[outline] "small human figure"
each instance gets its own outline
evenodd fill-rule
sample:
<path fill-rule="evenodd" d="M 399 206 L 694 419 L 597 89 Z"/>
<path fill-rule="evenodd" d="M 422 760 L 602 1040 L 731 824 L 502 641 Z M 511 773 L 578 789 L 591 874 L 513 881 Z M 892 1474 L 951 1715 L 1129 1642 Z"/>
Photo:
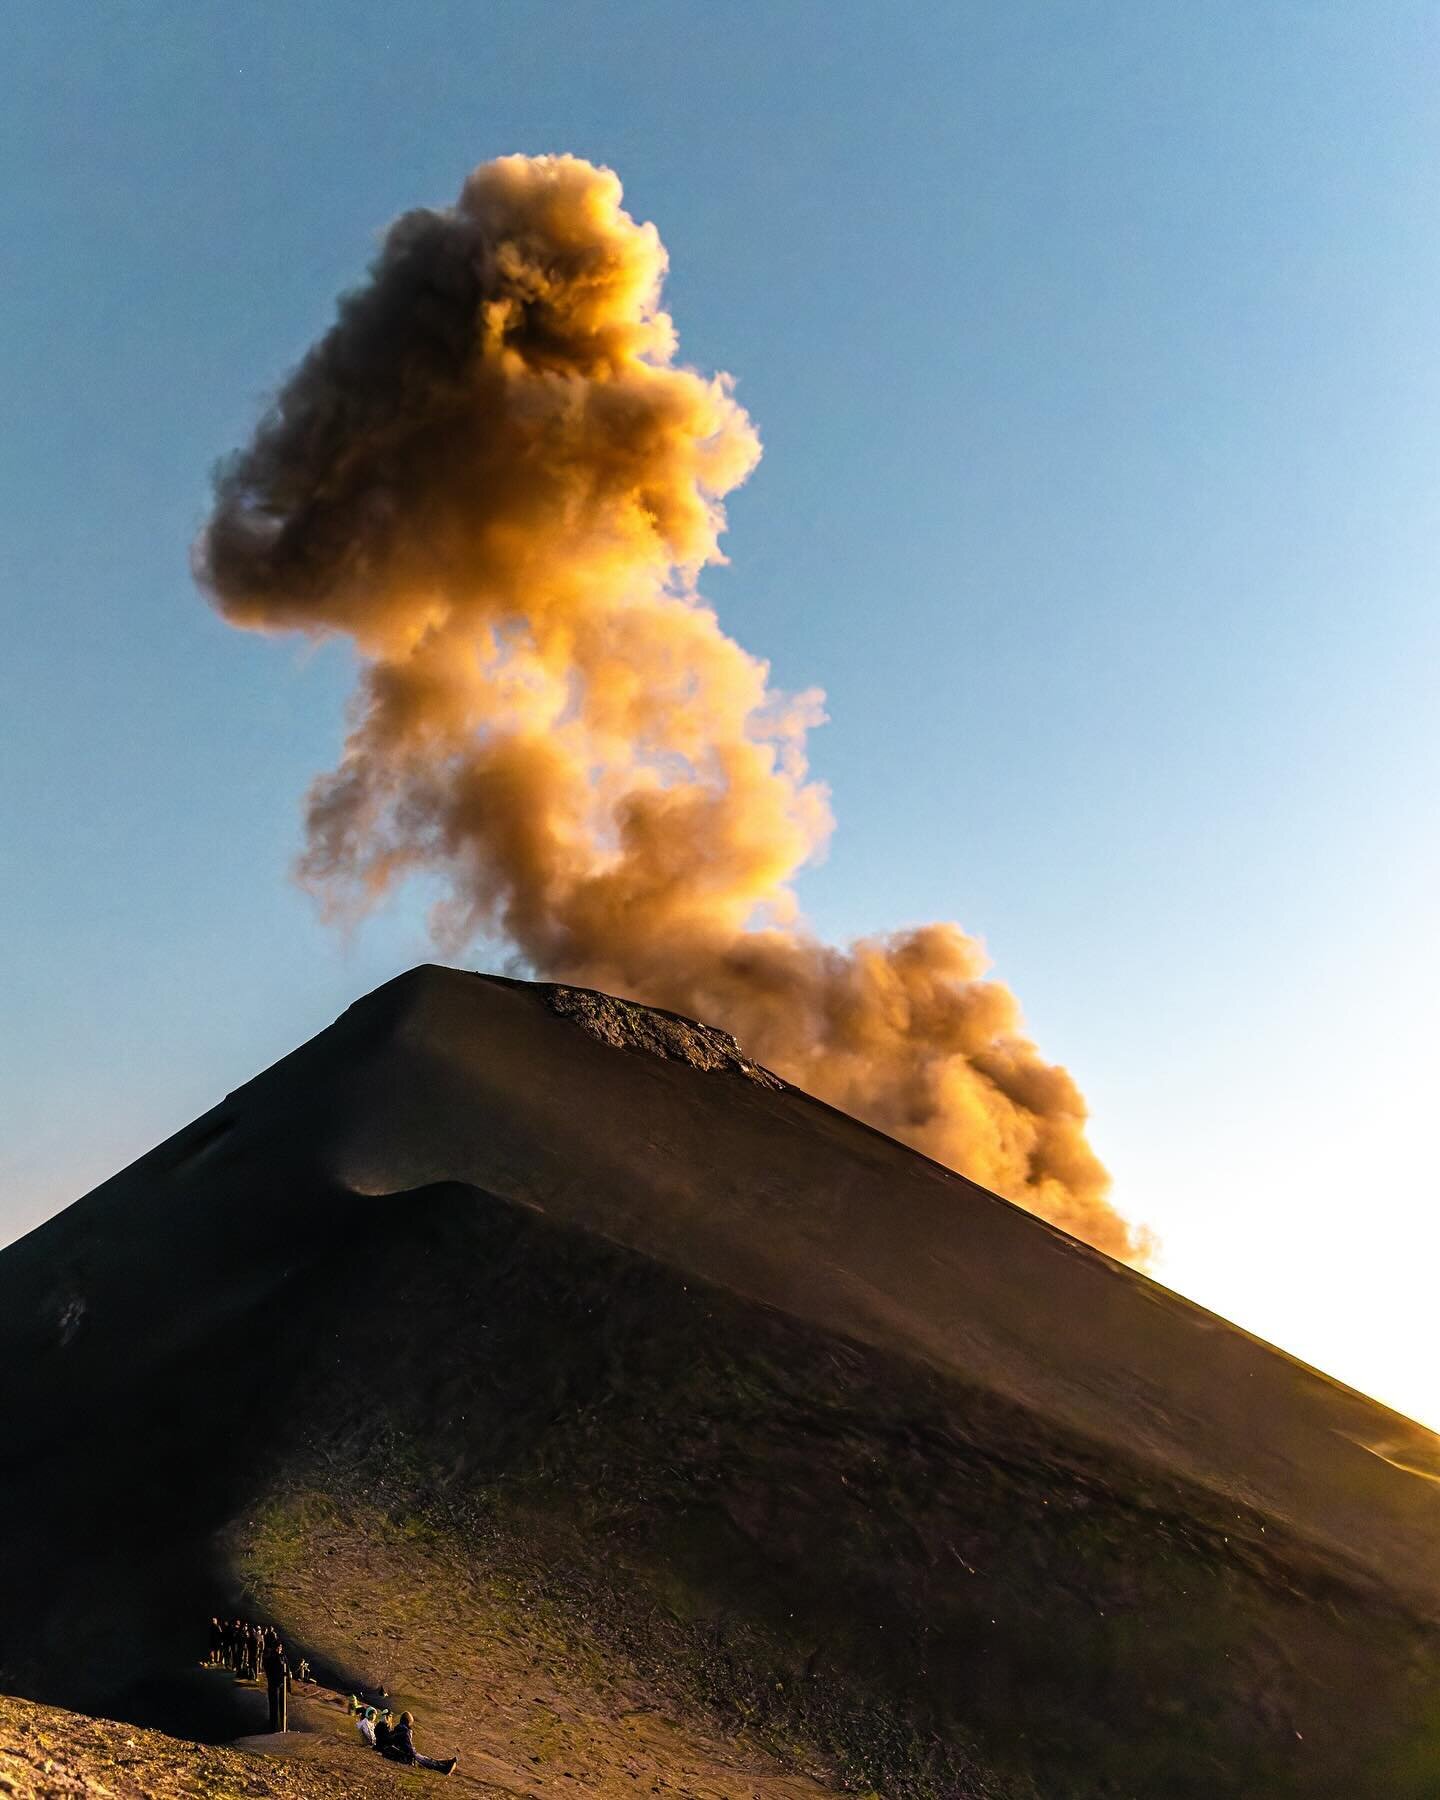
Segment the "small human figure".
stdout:
<path fill-rule="evenodd" d="M 357 1720 L 357 1730 L 363 1742 L 371 1749 L 376 1749 L 376 1710 L 372 1707 L 366 1707 Z"/>
<path fill-rule="evenodd" d="M 295 1675 L 302 1683 L 308 1683 L 311 1679 L 311 1668 L 307 1659 L 302 1656 L 296 1666 Z"/>
<path fill-rule="evenodd" d="M 218 1616 L 212 1616 L 209 1626 L 209 1646 L 207 1662 L 211 1666 L 216 1666 L 222 1659 L 224 1643 L 224 1633 Z"/>
<path fill-rule="evenodd" d="M 374 1731 L 375 1748 L 388 1756 L 394 1729 L 392 1716 L 388 1710 L 382 1710 L 375 1720 Z"/>
<path fill-rule="evenodd" d="M 288 1730 L 286 1700 L 289 1669 L 283 1645 L 277 1636 L 270 1641 L 264 1655 L 263 1670 L 266 1680 L 270 1722 L 269 1728 L 272 1733 L 282 1733 Z"/>
<path fill-rule="evenodd" d="M 390 1737 L 384 1753 L 392 1760 L 410 1765 L 431 1769 L 446 1775 L 450 1774 L 458 1763 L 458 1757 L 434 1758 L 422 1755 L 415 1748 L 413 1736 L 413 1715 L 405 1710 L 400 1716 L 399 1722 Z"/>

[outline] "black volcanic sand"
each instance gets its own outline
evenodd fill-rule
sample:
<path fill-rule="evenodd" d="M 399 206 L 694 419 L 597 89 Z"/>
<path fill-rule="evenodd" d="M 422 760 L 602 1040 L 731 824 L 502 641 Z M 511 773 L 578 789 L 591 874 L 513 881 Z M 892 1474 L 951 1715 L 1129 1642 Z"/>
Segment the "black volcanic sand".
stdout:
<path fill-rule="evenodd" d="M 10 1399 L 0 1465 L 0 1659 L 16 1691 L 217 1739 L 254 1730 L 263 1696 L 189 1673 L 215 1608 L 262 1609 L 342 1683 L 380 1680 L 409 1695 L 503 1786 L 539 1794 L 576 1775 L 533 1747 L 533 1669 L 593 1758 L 592 1787 L 629 1782 L 621 1721 L 645 1707 L 675 1728 L 644 1754 L 699 1759 L 692 1791 L 742 1794 L 817 1781 L 900 1796 L 1432 1796 L 1440 1792 L 1436 1439 L 924 1160 L 666 1022 L 611 1043 L 627 1013 L 495 980 L 425 969 L 380 991 L 203 1120 L 0 1256 L 0 1355 Z"/>

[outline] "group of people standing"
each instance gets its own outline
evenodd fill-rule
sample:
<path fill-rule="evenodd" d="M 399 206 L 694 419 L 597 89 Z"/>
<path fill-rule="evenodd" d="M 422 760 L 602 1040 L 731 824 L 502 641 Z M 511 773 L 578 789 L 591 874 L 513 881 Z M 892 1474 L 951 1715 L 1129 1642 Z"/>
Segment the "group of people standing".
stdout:
<path fill-rule="evenodd" d="M 276 1626 L 258 1625 L 240 1618 L 222 1620 L 213 1616 L 210 1623 L 209 1665 L 229 1669 L 240 1679 L 264 1680 L 267 1688 L 271 1733 L 287 1730 L 287 1702 L 292 1670 Z M 309 1678 L 309 1662 L 302 1657 L 292 1672 L 303 1681 Z"/>
<path fill-rule="evenodd" d="M 241 1678 L 258 1680 L 263 1673 L 265 1656 L 270 1645 L 280 1640 L 275 1626 L 259 1625 L 239 1618 L 222 1620 L 213 1616 L 210 1622 L 208 1663 L 229 1669 Z M 299 1679 L 308 1679 L 309 1664 L 302 1658 L 295 1671 Z"/>

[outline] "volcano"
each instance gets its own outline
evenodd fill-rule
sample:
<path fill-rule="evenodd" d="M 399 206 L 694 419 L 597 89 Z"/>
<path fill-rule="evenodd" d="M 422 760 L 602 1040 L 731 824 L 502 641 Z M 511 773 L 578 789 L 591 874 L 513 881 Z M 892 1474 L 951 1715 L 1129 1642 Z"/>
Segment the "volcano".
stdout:
<path fill-rule="evenodd" d="M 1440 1791 L 1440 1439 L 772 1075 L 723 1032 L 595 992 L 425 966 L 390 983 L 153 1152 L 0 1254 L 0 1358 L 7 1400 L 0 1449 L 0 1671 L 17 1695 L 214 1739 L 258 1729 L 195 1663 L 212 1612 L 260 1609 L 339 1684 L 412 1697 L 462 1750 L 462 1770 L 513 1793 L 638 1791 L 787 1796 L 857 1788 L 889 1796 L 1432 1796 Z"/>

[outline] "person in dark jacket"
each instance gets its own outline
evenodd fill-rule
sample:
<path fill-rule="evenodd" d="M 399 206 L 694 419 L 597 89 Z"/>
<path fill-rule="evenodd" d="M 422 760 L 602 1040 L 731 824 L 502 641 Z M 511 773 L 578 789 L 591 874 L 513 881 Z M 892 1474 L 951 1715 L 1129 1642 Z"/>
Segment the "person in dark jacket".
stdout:
<path fill-rule="evenodd" d="M 432 1769 L 447 1775 L 457 1766 L 458 1756 L 443 1759 L 429 1757 L 419 1754 L 415 1748 L 413 1736 L 413 1715 L 406 1710 L 401 1717 L 383 1753 L 392 1760 L 414 1766 Z"/>
<path fill-rule="evenodd" d="M 394 1728 L 391 1713 L 387 1710 L 380 1713 L 375 1721 L 374 1740 L 374 1747 L 383 1754 L 388 1754 Z"/>
<path fill-rule="evenodd" d="M 276 1636 L 269 1641 L 264 1655 L 263 1666 L 269 1703 L 270 1731 L 283 1733 L 288 1729 L 286 1696 L 289 1669 L 283 1645 Z"/>
<path fill-rule="evenodd" d="M 214 1666 L 222 1662 L 224 1643 L 224 1633 L 218 1616 L 212 1616 L 209 1627 L 209 1645 L 208 1664 Z"/>

